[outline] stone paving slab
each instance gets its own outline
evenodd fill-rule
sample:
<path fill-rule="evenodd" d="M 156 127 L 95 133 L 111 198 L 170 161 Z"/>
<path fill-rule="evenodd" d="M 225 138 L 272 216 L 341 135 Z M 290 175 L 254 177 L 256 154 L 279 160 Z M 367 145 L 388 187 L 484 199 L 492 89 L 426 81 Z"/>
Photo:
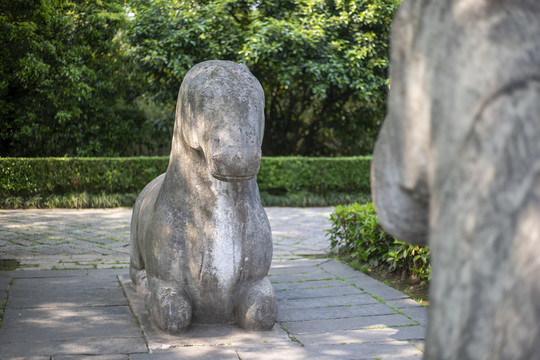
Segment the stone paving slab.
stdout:
<path fill-rule="evenodd" d="M 91 356 L 79 355 L 75 356 L 71 355 L 66 355 L 54 356 L 53 355 L 52 360 L 129 360 L 129 356 L 128 355 L 120 354 L 116 354 L 112 355 L 103 355 Z"/>
<path fill-rule="evenodd" d="M 111 352 L 117 354 L 130 354 L 136 352 L 145 353 L 147 350 L 139 337 L 131 338 L 110 337 L 88 338 L 85 337 L 73 340 L 57 340 L 53 341 L 49 340 L 43 341 L 24 342 L 23 338 L 21 342 L 2 343 L 0 337 L 0 346 L 2 354 L 2 359 L 27 359 L 36 356 L 42 356 L 46 354 L 44 359 L 57 358 L 53 355 L 72 355 L 105 354 Z"/>
<path fill-rule="evenodd" d="M 176 360 L 174 359 L 188 360 L 240 360 L 235 350 L 230 348 L 217 347 L 213 346 L 197 346 L 195 347 L 185 347 L 173 349 L 165 351 L 157 351 L 150 354 L 134 354 L 130 356 L 130 360 Z"/>
<path fill-rule="evenodd" d="M 335 331 L 331 334 L 325 333 L 318 333 L 299 335 L 299 339 L 306 347 L 333 344 L 347 344 L 362 343 L 385 342 L 398 340 L 401 341 L 413 341 L 420 340 L 425 338 L 425 328 L 422 326 L 404 326 L 406 327 L 366 329 L 346 330 Z"/>
<path fill-rule="evenodd" d="M 348 306 L 330 307 L 320 307 L 312 308 L 296 309 L 293 311 L 283 311 L 278 316 L 278 321 L 283 322 L 317 320 L 338 319 L 362 316 L 370 316 L 391 315 L 396 313 L 394 310 L 382 303 L 376 303 L 372 304 L 368 304 Z"/>
<path fill-rule="evenodd" d="M 88 306 L 108 306 L 125 305 L 125 299 L 121 289 L 117 283 L 111 282 L 93 281 L 89 278 L 83 277 L 72 277 L 70 278 L 45 278 L 15 279 L 9 293 L 9 297 L 10 301 L 7 306 L 8 308 L 16 306 L 18 308 L 47 308 L 54 307 L 58 308 Z"/>
<path fill-rule="evenodd" d="M 324 333 L 330 333 L 341 330 L 349 330 L 375 328 L 387 327 L 408 326 L 419 325 L 416 321 L 410 319 L 400 314 L 393 314 L 391 315 L 357 316 L 355 317 L 332 319 L 319 319 L 297 322 L 283 322 L 283 326 L 287 328 L 292 333 L 299 336 L 301 334 Z"/>
<path fill-rule="evenodd" d="M 125 354 L 148 351 L 145 340 L 134 318 L 115 274 L 90 274 L 86 271 L 56 271 L 24 272 L 7 272 L 12 281 L 5 310 L 0 335 L 1 358 L 10 359 L 20 357 L 24 359 L 33 356 L 88 354 Z"/>
<path fill-rule="evenodd" d="M 112 306 L 110 307 L 81 307 L 62 309 L 51 308 L 29 309 L 5 309 L 3 326 L 11 330 L 2 335 L 2 342 L 17 342 L 22 338 L 31 342 L 45 340 L 53 341 L 58 339 L 67 340 L 74 340 L 80 338 L 82 333 L 87 337 L 140 337 L 140 330 L 135 327 L 124 327 L 125 323 L 132 321 L 132 315 L 128 306 Z"/>
<path fill-rule="evenodd" d="M 350 359 L 359 360 L 372 360 L 376 359 L 383 360 L 389 359 L 396 360 L 417 360 L 421 359 L 421 352 L 406 341 L 396 342 L 385 343 L 344 344 L 321 346 L 311 348 L 291 349 L 275 349 L 271 352 L 264 352 L 259 349 L 243 351 L 239 353 L 241 360 L 283 360 L 281 359 L 302 360 L 308 359 L 321 360 Z"/>
<path fill-rule="evenodd" d="M 359 295 L 337 296 L 320 298 L 307 298 L 291 300 L 285 299 L 281 299 L 279 305 L 281 310 L 294 310 L 323 307 L 324 308 L 353 306 L 357 305 L 374 304 L 379 303 L 379 301 L 368 294 L 363 293 Z"/>

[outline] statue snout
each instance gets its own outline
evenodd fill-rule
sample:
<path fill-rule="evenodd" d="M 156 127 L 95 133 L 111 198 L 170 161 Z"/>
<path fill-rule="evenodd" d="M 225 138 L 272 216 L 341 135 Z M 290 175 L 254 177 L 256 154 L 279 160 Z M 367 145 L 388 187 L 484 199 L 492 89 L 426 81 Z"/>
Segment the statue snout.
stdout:
<path fill-rule="evenodd" d="M 223 147 L 212 153 L 208 160 L 210 160 L 209 167 L 212 176 L 219 180 L 231 182 L 250 180 L 256 176 L 260 168 L 260 163 L 262 154 L 260 148 L 251 146 L 237 147 L 227 146 L 229 147 Z"/>

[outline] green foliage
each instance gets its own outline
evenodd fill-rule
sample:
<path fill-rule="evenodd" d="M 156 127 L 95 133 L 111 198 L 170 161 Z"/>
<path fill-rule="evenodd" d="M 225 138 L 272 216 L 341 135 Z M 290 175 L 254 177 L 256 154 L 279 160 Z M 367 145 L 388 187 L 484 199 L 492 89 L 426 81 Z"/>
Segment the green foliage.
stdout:
<path fill-rule="evenodd" d="M 85 192 L 79 193 L 71 193 L 59 195 L 54 194 L 50 195 L 36 195 L 28 197 L 12 196 L 4 197 L 0 197 L 0 208 L 11 209 L 44 208 L 105 208 L 128 207 L 132 207 L 136 200 L 138 193 L 118 194 L 108 194 L 104 193 L 96 194 L 92 194 Z"/>
<path fill-rule="evenodd" d="M 304 190 L 298 192 L 286 193 L 280 195 L 272 194 L 266 191 L 260 191 L 261 202 L 265 206 L 301 207 L 311 207 L 334 206 L 339 204 L 356 202 L 365 203 L 371 201 L 370 194 L 365 192 L 354 192 L 350 193 L 340 192 L 329 192 L 322 194 L 315 194 Z"/>
<path fill-rule="evenodd" d="M 0 153 L 4 156 L 61 156 L 124 155 L 130 152 L 131 144 L 140 141 L 144 115 L 133 106 L 133 102 L 139 93 L 137 77 L 134 73 L 132 63 L 126 55 L 121 31 L 126 25 L 127 19 L 123 0 L 85 1 L 31 0 L 11 0 L 0 2 L 0 114 Z"/>
<path fill-rule="evenodd" d="M 248 0 L 105 0 L 94 1 L 56 0 L 11 0 L 0 2 L 0 152 L 4 156 L 127 156 L 145 154 L 166 154 L 169 147 L 174 120 L 174 107 L 179 87 L 186 72 L 195 64 L 210 59 L 232 60 L 246 64 L 263 85 L 266 97 L 266 119 L 263 149 L 265 155 L 339 156 L 371 153 L 375 137 L 385 112 L 388 58 L 388 34 L 391 20 L 400 0 L 280 0 L 270 1 Z"/>
<path fill-rule="evenodd" d="M 422 279 L 424 283 L 431 279 L 431 266 L 429 260 L 430 251 L 429 247 L 417 246 L 396 240 L 395 240 L 393 246 L 387 254 L 386 260 L 389 265 L 389 270 L 392 271 L 399 269 L 406 269 L 411 271 Z"/>
<path fill-rule="evenodd" d="M 330 216 L 332 227 L 327 230 L 331 244 L 331 248 L 338 251 L 342 254 L 348 255 L 372 267 L 387 266 L 389 271 L 398 271 L 412 273 L 418 276 L 426 283 L 431 277 L 431 267 L 429 261 L 429 248 L 405 243 L 393 238 L 383 230 L 378 220 L 373 203 L 368 203 L 363 205 L 353 204 L 346 206 L 337 206 Z"/>
<path fill-rule="evenodd" d="M 168 157 L 156 157 L 150 158 L 141 157 L 137 158 L 0 158 L 0 197 L 16 196 L 23 197 L 29 197 L 38 195 L 43 196 L 54 194 L 64 194 L 87 192 L 93 194 L 108 193 L 106 194 L 140 192 L 147 183 L 160 174 L 166 171 L 168 161 Z"/>
<path fill-rule="evenodd" d="M 164 108 L 173 108 L 179 86 L 184 75 L 196 63 L 211 59 L 230 60 L 246 64 L 263 85 L 266 97 L 266 120 L 263 148 L 265 155 L 331 155 L 366 154 L 371 152 L 374 139 L 384 115 L 386 102 L 388 54 L 388 34 L 391 20 L 400 0 L 329 1 L 323 0 L 278 0 L 274 1 L 238 0 L 171 1 L 167 0 L 130 0 L 129 4 L 133 17 L 127 33 L 132 46 L 131 50 L 146 80 L 145 86 L 155 101 Z"/>
<path fill-rule="evenodd" d="M 367 262 L 371 266 L 378 266 L 385 258 L 393 241 L 392 237 L 386 234 L 379 223 L 372 203 L 368 203 L 363 205 L 356 204 L 352 204 L 348 206 L 337 206 L 335 210 L 330 216 L 332 227 L 328 232 L 330 236 L 331 248 L 338 249 L 342 252 L 347 254 L 351 254 L 363 261 Z"/>
<path fill-rule="evenodd" d="M 298 157 L 263 157 L 260 170 L 257 178 L 260 190 L 275 194 L 294 193 L 305 190 L 315 194 L 324 194 L 328 192 L 361 192 L 370 193 L 370 170 L 371 156 L 359 157 L 320 158 Z"/>
<path fill-rule="evenodd" d="M 0 196 L 18 196 L 64 194 L 74 192 L 103 193 L 125 193 L 138 192 L 155 177 L 166 171 L 169 157 L 137 157 L 135 158 L 0 158 Z M 304 191 L 323 195 L 327 192 L 369 192 L 369 171 L 370 157 L 333 158 L 313 158 L 285 157 L 275 158 L 263 157 L 259 174 L 257 178 L 260 190 L 275 194 L 297 193 Z"/>

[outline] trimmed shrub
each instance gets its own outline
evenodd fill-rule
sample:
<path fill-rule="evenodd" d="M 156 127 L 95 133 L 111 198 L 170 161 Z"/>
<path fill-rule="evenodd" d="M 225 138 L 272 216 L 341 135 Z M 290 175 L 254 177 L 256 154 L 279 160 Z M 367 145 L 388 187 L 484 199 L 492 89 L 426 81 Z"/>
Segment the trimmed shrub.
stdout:
<path fill-rule="evenodd" d="M 370 202 L 362 205 L 354 204 L 343 206 L 337 206 L 330 216 L 332 227 L 327 230 L 331 244 L 331 248 L 343 255 L 349 256 L 365 263 L 370 267 L 386 266 L 389 271 L 398 271 L 419 276 L 425 284 L 431 277 L 431 267 L 429 261 L 429 246 L 417 246 L 398 241 L 383 230 L 376 214 L 374 205 Z"/>
<path fill-rule="evenodd" d="M 20 197 L 27 198 L 33 196 L 63 195 L 72 193 L 107 194 L 139 193 L 146 184 L 166 170 L 169 157 L 137 157 L 135 158 L 0 158 L 0 197 Z M 257 183 L 261 191 L 273 195 L 297 194 L 304 192 L 321 195 L 332 193 L 369 193 L 369 179 L 370 157 L 322 158 L 292 157 L 263 157 Z"/>
<path fill-rule="evenodd" d="M 132 193 L 140 192 L 147 183 L 167 169 L 168 157 L 140 157 L 136 158 L 0 158 L 0 197 L 12 196 L 25 198 L 38 195 L 45 196 L 54 194 L 58 195 L 85 192 L 92 194 Z"/>
<path fill-rule="evenodd" d="M 352 193 L 359 192 L 370 193 L 370 169 L 371 157 L 366 155 L 361 157 L 316 158 L 304 157 L 264 157 L 261 164 L 261 168 L 257 178 L 260 190 L 275 194 L 286 193 L 297 193 L 303 190 L 316 194 L 324 194 L 328 192 Z"/>

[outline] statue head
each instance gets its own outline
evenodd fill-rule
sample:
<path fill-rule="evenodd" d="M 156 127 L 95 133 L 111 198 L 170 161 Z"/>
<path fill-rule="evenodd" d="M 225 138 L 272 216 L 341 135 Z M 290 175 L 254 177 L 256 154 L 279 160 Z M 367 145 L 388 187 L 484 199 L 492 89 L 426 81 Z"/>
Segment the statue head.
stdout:
<path fill-rule="evenodd" d="M 201 63 L 195 66 L 186 74 L 179 91 L 173 142 L 173 153 L 175 148 L 174 142 L 182 141 L 189 147 L 199 152 L 204 158 L 211 176 L 223 181 L 242 181 L 252 179 L 259 172 L 264 125 L 264 92 L 259 82 L 249 71 L 246 66 L 227 61 L 214 60 Z"/>

